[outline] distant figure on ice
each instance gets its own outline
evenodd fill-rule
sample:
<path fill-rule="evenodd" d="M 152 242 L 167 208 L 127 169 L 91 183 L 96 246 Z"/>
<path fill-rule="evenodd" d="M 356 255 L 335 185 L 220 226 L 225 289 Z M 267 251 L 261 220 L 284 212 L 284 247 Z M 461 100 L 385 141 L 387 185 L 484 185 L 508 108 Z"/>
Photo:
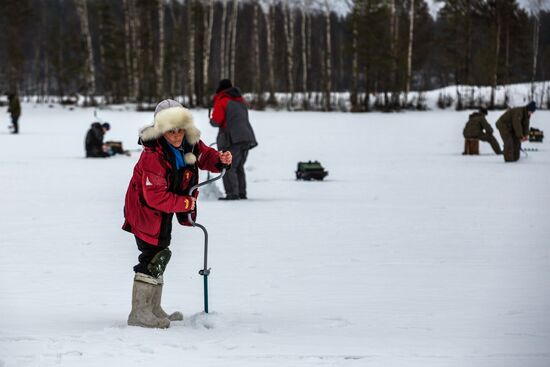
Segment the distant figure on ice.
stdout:
<path fill-rule="evenodd" d="M 246 162 L 249 150 L 257 146 L 255 136 L 248 117 L 248 108 L 239 88 L 233 86 L 229 79 L 224 79 L 220 81 L 214 97 L 214 102 L 210 122 L 212 126 L 219 127 L 217 142 L 218 149 L 223 150 L 228 150 L 232 153 L 233 159 L 233 167 L 224 174 L 223 180 L 226 196 L 218 199 L 223 200 L 232 200 L 247 199 L 246 180 L 244 166 Z"/>
<path fill-rule="evenodd" d="M 110 123 L 105 123 L 101 124 L 98 122 L 94 122 L 91 126 L 86 135 L 85 141 L 86 157 L 89 158 L 98 158 L 96 157 L 104 158 L 113 155 L 109 153 L 108 148 L 103 141 L 106 132 L 110 130 Z"/>
<path fill-rule="evenodd" d="M 11 133 L 16 134 L 18 134 L 19 130 L 18 121 L 21 114 L 21 107 L 20 102 L 18 96 L 14 93 L 9 93 L 8 96 L 8 111 L 6 112 L 10 113 L 12 122 L 11 130 L 12 129 Z"/>
<path fill-rule="evenodd" d="M 532 101 L 525 106 L 508 109 L 497 121 L 496 126 L 498 128 L 504 144 L 504 158 L 505 162 L 514 162 L 520 159 L 521 142 L 528 140 L 529 132 L 530 116 L 536 111 L 536 103 Z"/>
<path fill-rule="evenodd" d="M 465 139 L 477 139 L 482 141 L 489 142 L 493 150 L 497 155 L 502 154 L 502 151 L 498 142 L 493 134 L 493 129 L 486 119 L 487 109 L 482 108 L 477 112 L 475 112 L 470 115 L 468 121 L 465 126 L 463 130 L 463 135 Z"/>
<path fill-rule="evenodd" d="M 189 225 L 187 218 L 189 213 L 196 217 L 196 200 L 199 192 L 195 191 L 194 196 L 189 196 L 189 189 L 198 182 L 199 169 L 218 172 L 232 163 L 231 152 L 219 152 L 200 141 L 200 131 L 195 127 L 191 113 L 176 101 L 167 98 L 156 106 L 153 125 L 143 128 L 139 134 L 140 142 L 144 147 L 139 160 L 135 166 L 126 195 L 124 210 L 125 221 L 122 229 L 134 234 L 137 247 L 140 252 L 138 259 L 139 263 L 133 267 L 135 273 L 132 296 L 132 309 L 128 319 L 128 325 L 156 328 L 168 328 L 171 321 L 183 320 L 182 312 L 175 312 L 169 315 L 161 308 L 161 302 L 163 283 L 163 274 L 171 256 L 169 246 L 171 241 L 172 221 L 174 214 L 181 225 Z"/>

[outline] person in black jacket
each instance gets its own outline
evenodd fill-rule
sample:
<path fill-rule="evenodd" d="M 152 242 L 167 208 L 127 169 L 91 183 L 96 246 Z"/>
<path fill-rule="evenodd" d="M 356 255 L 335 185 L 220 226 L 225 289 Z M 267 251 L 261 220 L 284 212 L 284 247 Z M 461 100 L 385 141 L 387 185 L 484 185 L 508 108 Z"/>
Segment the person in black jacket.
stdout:
<path fill-rule="evenodd" d="M 94 122 L 91 126 L 86 135 L 85 141 L 86 157 L 89 158 L 99 157 L 103 158 L 111 156 L 103 142 L 104 135 L 110 128 L 109 123 L 105 123 L 101 124 L 98 122 Z"/>
<path fill-rule="evenodd" d="M 12 133 L 14 134 L 18 134 L 19 130 L 19 128 L 18 121 L 21 114 L 21 108 L 18 96 L 17 95 L 13 93 L 9 93 L 8 96 L 9 105 L 8 108 L 8 113 L 10 113 L 12 121 Z"/>

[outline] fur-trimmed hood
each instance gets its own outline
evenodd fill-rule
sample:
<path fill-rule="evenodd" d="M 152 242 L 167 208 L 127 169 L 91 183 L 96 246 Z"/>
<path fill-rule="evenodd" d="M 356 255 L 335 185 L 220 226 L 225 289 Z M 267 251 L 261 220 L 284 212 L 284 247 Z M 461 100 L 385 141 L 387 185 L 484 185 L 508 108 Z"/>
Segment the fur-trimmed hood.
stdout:
<path fill-rule="evenodd" d="M 154 120 L 153 124 L 142 128 L 139 132 L 139 136 L 142 141 L 149 141 L 157 139 L 162 136 L 166 132 L 170 130 L 180 128 L 185 130 L 185 140 L 192 145 L 196 144 L 200 139 L 200 132 L 194 124 L 192 115 L 190 111 L 182 106 L 179 102 L 171 99 L 167 99 L 160 102 L 155 109 Z"/>

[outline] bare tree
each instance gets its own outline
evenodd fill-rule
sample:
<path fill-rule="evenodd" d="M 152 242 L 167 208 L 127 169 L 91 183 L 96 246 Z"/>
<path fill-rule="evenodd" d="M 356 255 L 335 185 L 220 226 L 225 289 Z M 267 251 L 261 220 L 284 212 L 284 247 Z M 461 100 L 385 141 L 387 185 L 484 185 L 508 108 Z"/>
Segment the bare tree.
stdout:
<path fill-rule="evenodd" d="M 288 91 L 290 94 L 290 98 L 288 102 L 287 107 L 289 110 L 293 109 L 294 93 L 294 77 L 293 73 L 294 69 L 293 56 L 294 34 L 294 29 L 293 25 L 294 21 L 293 10 L 289 6 L 289 0 L 286 0 L 284 10 L 284 30 L 286 42 L 287 70 L 287 83 Z"/>
<path fill-rule="evenodd" d="M 396 0 L 390 0 L 390 51 L 391 63 L 390 82 L 390 86 L 392 93 L 392 104 L 395 108 L 398 104 L 399 97 L 397 93 L 397 75 L 398 69 L 397 64 L 398 54 L 397 56 L 398 50 L 397 49 L 399 37 L 399 21 L 396 6 Z M 387 99 L 386 101 L 386 107 L 387 105 Z"/>
<path fill-rule="evenodd" d="M 326 40 L 325 46 L 326 50 L 325 55 L 324 80 L 325 97 L 324 100 L 325 104 L 324 107 L 325 111 L 331 111 L 331 102 L 332 80 L 332 57 L 331 34 L 331 11 L 328 0 L 325 0 L 325 8 L 324 12 L 325 18 L 325 42 Z"/>
<path fill-rule="evenodd" d="M 531 99 L 535 100 L 535 84 L 537 68 L 537 62 L 539 50 L 539 43 L 540 21 L 540 13 L 542 9 L 543 3 L 544 0 L 530 0 L 529 3 L 530 12 L 534 19 L 533 30 L 532 48 L 533 48 L 532 70 L 531 77 Z M 542 99 L 541 104 L 542 106 Z"/>
<path fill-rule="evenodd" d="M 260 76 L 261 72 L 260 67 L 260 52 L 259 31 L 258 20 L 259 16 L 258 12 L 261 11 L 260 6 L 256 3 L 253 4 L 254 9 L 253 18 L 253 32 L 254 68 L 254 92 L 256 96 L 255 103 L 257 109 L 262 109 L 264 104 Z"/>
<path fill-rule="evenodd" d="M 164 73 L 165 51 L 164 32 L 164 0 L 157 0 L 158 30 L 158 59 L 156 67 L 156 96 L 162 99 L 164 95 Z"/>
<path fill-rule="evenodd" d="M 307 25 L 309 18 L 309 9 L 306 9 L 311 1 L 306 0 L 301 8 L 301 30 L 302 66 L 302 82 L 303 104 L 303 108 L 308 111 L 309 107 L 309 102 L 307 94 L 308 88 L 307 84 L 308 78 L 308 42 L 309 40 L 307 31 Z"/>
<path fill-rule="evenodd" d="M 173 36 L 173 40 L 170 45 L 171 49 L 172 59 L 172 65 L 169 69 L 170 73 L 170 94 L 174 95 L 178 95 L 181 90 L 181 81 L 180 77 L 182 68 L 180 60 L 181 48 L 182 20 L 181 12 L 177 15 L 175 11 L 177 6 L 178 2 L 177 0 L 172 0 L 169 8 L 170 10 L 171 19 L 174 29 Z"/>
<path fill-rule="evenodd" d="M 228 66 L 226 54 L 227 36 L 227 0 L 222 0 L 222 16 L 221 20 L 220 41 L 220 50 L 221 70 L 221 74 L 219 79 L 228 78 Z"/>
<path fill-rule="evenodd" d="M 189 105 L 194 108 L 195 105 L 195 41 L 195 27 L 194 16 L 195 0 L 188 0 L 187 5 L 187 13 L 188 35 L 188 87 Z"/>
<path fill-rule="evenodd" d="M 91 36 L 88 21 L 88 12 L 86 0 L 75 0 L 76 8 L 80 23 L 80 28 L 82 36 L 85 42 L 84 43 L 86 51 L 86 55 L 84 67 L 86 86 L 86 91 L 87 97 L 93 96 L 95 94 L 96 86 L 95 76 L 94 57 Z"/>
<path fill-rule="evenodd" d="M 231 39 L 231 47 L 230 66 L 229 73 L 230 71 L 229 79 L 234 80 L 235 76 L 235 69 L 236 47 L 237 25 L 238 14 L 238 10 L 239 0 L 233 0 L 233 6 L 230 23 Z"/>
<path fill-rule="evenodd" d="M 495 107 L 495 99 L 496 89 L 498 81 L 498 70 L 500 51 L 500 44 L 501 22 L 498 1 L 494 1 L 494 11 L 495 33 L 495 46 L 494 53 L 495 51 L 494 59 L 492 79 L 491 88 L 490 105 L 491 109 Z"/>
<path fill-rule="evenodd" d="M 267 57 L 268 79 L 268 85 L 269 93 L 268 104 L 272 105 L 276 105 L 274 78 L 274 62 L 273 64 L 274 56 L 274 14 L 273 3 L 269 0 L 269 8 L 263 12 L 265 20 L 266 28 Z"/>
<path fill-rule="evenodd" d="M 412 58 L 413 46 L 414 32 L 415 0 L 410 0 L 409 19 L 409 36 L 408 43 L 407 66 L 406 80 L 405 93 L 405 103 L 407 103 L 407 98 L 410 91 L 411 78 L 412 72 Z"/>
<path fill-rule="evenodd" d="M 136 5 L 136 0 L 126 0 L 128 8 L 128 17 L 131 48 L 132 52 L 130 57 L 131 65 L 130 80 L 131 90 L 130 99 L 137 102 L 140 95 L 140 76 L 139 74 L 141 61 L 141 37 L 137 36 L 137 31 L 140 27 L 140 19 L 138 16 Z"/>
<path fill-rule="evenodd" d="M 358 94 L 358 87 L 359 71 L 358 62 L 359 54 L 358 50 L 359 32 L 359 18 L 361 13 L 360 9 L 364 6 L 364 2 L 356 2 L 353 5 L 353 0 L 346 0 L 347 5 L 351 9 L 352 37 L 351 49 L 352 55 L 352 81 L 351 89 L 350 100 L 352 107 L 352 111 L 359 111 Z"/>
<path fill-rule="evenodd" d="M 203 106 L 207 106 L 209 102 L 208 99 L 208 76 L 209 64 L 212 36 L 212 30 L 214 18 L 214 0 L 206 0 L 208 4 L 205 4 L 206 8 L 203 14 L 204 29 L 206 30 L 206 34 L 204 35 L 203 52 Z"/>
<path fill-rule="evenodd" d="M 146 42 L 141 52 L 146 55 L 146 69 L 155 71 L 155 57 L 156 53 L 155 48 L 155 38 L 154 40 L 155 30 L 153 24 L 153 19 L 155 13 L 150 10 L 155 10 L 155 3 L 145 3 L 143 9 L 146 33 Z M 140 71 L 141 78 L 145 80 L 146 86 L 144 92 L 148 103 L 153 103 L 153 100 L 156 99 L 156 73 L 146 72 L 145 68 Z M 151 9 L 147 8 L 151 6 Z"/>
<path fill-rule="evenodd" d="M 130 14 L 130 9 L 129 2 L 133 0 L 123 0 L 124 27 L 125 41 L 125 67 L 127 79 L 128 96 L 134 96 L 133 84 L 132 80 L 133 78 L 132 71 L 132 55 L 131 53 L 132 49 L 131 30 L 130 23 L 132 22 Z"/>
<path fill-rule="evenodd" d="M 100 10 L 100 15 L 97 17 L 99 34 L 99 64 L 97 70 L 100 82 L 100 84 L 103 88 L 103 94 L 106 90 L 107 81 L 105 77 L 106 63 L 106 54 L 104 38 L 105 38 L 105 29 L 103 9 Z M 107 95 L 106 97 L 107 103 L 111 103 L 110 102 Z"/>
<path fill-rule="evenodd" d="M 141 20 L 139 16 L 138 11 L 135 0 L 130 0 L 132 7 L 132 29 L 132 40 L 134 53 L 133 70 L 134 83 L 135 101 L 141 98 L 142 93 L 141 91 L 140 76 L 142 69 L 143 62 L 142 43 L 141 38 L 138 34 L 138 31 L 141 27 Z"/>
<path fill-rule="evenodd" d="M 472 0 L 466 0 L 466 47 L 464 65 L 464 82 L 469 85 L 470 81 L 470 69 L 472 61 L 472 20 L 474 16 L 473 14 L 472 3 L 471 5 Z"/>

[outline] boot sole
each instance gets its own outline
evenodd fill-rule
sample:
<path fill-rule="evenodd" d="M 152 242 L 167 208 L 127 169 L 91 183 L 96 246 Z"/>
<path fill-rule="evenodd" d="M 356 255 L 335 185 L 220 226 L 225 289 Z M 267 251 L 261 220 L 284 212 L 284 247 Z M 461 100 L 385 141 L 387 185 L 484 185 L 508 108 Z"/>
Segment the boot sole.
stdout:
<path fill-rule="evenodd" d="M 160 325 L 150 325 L 134 320 L 128 319 L 128 322 L 127 322 L 129 326 L 136 326 L 148 328 L 152 328 L 165 329 L 170 327 L 170 323 L 164 326 Z"/>

